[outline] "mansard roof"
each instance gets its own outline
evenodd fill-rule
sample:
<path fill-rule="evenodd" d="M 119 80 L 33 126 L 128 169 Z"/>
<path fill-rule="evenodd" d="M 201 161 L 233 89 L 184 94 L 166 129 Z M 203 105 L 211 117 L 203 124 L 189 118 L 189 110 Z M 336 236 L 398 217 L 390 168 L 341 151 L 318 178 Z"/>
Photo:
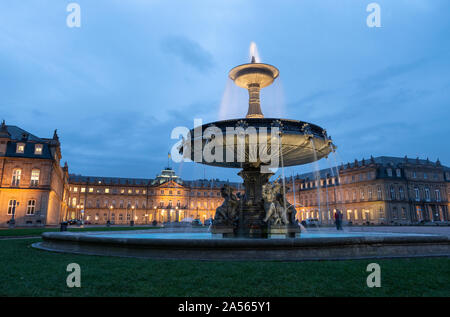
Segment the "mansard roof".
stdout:
<path fill-rule="evenodd" d="M 440 164 L 439 160 L 433 162 L 428 159 L 410 158 L 404 157 L 380 156 L 378 157 L 371 157 L 367 159 L 357 160 L 343 164 L 338 167 L 340 171 L 350 168 L 369 166 L 370 164 L 374 164 L 378 166 L 396 168 L 404 167 L 405 164 L 409 165 L 437 167 L 443 167 L 444 170 L 449 169 L 449 168 Z M 317 172 L 313 172 L 301 174 L 296 176 L 296 178 L 314 180 L 317 178 L 317 173 L 322 178 L 331 177 L 336 174 L 336 170 L 332 170 L 331 168 L 327 168 L 321 170 Z"/>
<path fill-rule="evenodd" d="M 52 159 L 52 155 L 49 146 L 55 144 L 53 139 L 40 138 L 16 126 L 2 124 L 2 136 L 9 136 L 10 141 L 8 142 L 5 155 L 7 157 L 39 158 L 42 159 Z M 19 143 L 25 143 L 25 148 L 24 153 L 16 153 L 17 145 Z M 35 149 L 34 144 L 43 144 L 42 154 L 35 154 Z"/>

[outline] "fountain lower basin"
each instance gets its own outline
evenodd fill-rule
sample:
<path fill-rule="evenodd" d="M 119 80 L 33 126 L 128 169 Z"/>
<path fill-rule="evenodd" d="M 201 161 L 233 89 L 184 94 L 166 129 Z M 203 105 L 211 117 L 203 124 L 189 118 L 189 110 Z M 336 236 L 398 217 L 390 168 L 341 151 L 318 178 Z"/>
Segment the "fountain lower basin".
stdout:
<path fill-rule="evenodd" d="M 229 238 L 217 238 L 209 233 L 133 233 L 113 232 L 93 233 L 47 232 L 42 235 L 43 241 L 32 245 L 37 248 L 50 251 L 94 255 L 132 257 L 159 259 L 210 260 L 261 260 L 294 261 L 381 258 L 410 257 L 437 256 L 450 256 L 450 242 L 447 236 L 420 234 L 376 233 L 361 232 L 341 233 L 304 233 L 301 238 L 267 239 Z"/>

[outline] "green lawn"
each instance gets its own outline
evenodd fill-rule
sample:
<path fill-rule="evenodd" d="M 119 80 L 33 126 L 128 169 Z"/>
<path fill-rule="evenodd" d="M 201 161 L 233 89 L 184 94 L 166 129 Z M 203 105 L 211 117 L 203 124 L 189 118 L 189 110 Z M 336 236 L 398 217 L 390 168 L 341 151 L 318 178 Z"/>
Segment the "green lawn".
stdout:
<path fill-rule="evenodd" d="M 13 229 L 4 229 L 0 230 L 0 237 L 11 236 L 11 237 L 24 236 L 38 236 L 45 232 L 56 232 L 60 230 L 59 228 L 17 228 Z M 129 227 L 131 226 L 123 227 L 87 227 L 83 228 L 73 227 L 68 226 L 68 231 L 78 232 L 79 231 L 115 231 L 136 230 L 155 229 L 161 227 Z"/>
<path fill-rule="evenodd" d="M 152 260 L 129 258 L 90 256 L 55 253 L 32 249 L 30 244 L 41 239 L 22 239 L 18 240 L 0 240 L 0 296 L 256 296 L 397 296 L 450 296 L 450 258 L 430 258 L 379 260 L 336 261 L 292 262 L 224 262 Z M 371 288 L 366 287 L 366 265 L 372 262 L 380 263 L 382 288 Z M 81 288 L 67 288 L 66 283 L 67 274 L 66 266 L 74 262 L 81 266 Z"/>

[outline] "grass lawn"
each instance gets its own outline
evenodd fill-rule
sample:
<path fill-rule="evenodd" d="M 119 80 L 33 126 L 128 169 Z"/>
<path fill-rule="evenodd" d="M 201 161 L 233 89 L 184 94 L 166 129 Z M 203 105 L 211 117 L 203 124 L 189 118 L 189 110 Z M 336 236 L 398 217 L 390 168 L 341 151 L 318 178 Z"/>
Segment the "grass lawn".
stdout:
<path fill-rule="evenodd" d="M 9 236 L 13 237 L 22 236 L 38 236 L 45 232 L 57 232 L 61 229 L 57 228 L 26 228 L 8 229 L 4 229 L 0 230 L 0 237 L 4 237 Z M 135 230 L 156 229 L 161 227 L 129 227 L 131 226 L 123 227 L 87 227 L 83 228 L 73 227 L 68 226 L 68 231 L 76 232 L 81 231 L 118 231 Z"/>
<path fill-rule="evenodd" d="M 397 296 L 450 296 L 450 258 L 430 258 L 379 260 L 286 262 L 208 262 L 183 260 L 179 261 L 90 256 L 54 253 L 34 249 L 29 245 L 41 239 L 0 240 L 0 296 L 256 296 Z M 367 288 L 366 283 L 366 265 L 372 261 L 381 265 L 381 288 Z M 69 274 L 66 270 L 67 265 L 74 262 L 81 266 L 81 288 L 67 288 L 66 279 Z"/>

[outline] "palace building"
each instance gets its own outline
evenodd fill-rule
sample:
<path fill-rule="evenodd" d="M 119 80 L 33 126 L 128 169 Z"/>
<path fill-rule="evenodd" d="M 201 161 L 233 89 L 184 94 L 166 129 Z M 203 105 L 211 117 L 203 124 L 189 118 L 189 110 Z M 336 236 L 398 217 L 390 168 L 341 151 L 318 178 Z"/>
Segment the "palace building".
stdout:
<path fill-rule="evenodd" d="M 0 226 L 14 225 L 21 226 L 32 226 L 50 224 L 55 225 L 59 223 L 67 209 L 68 179 L 68 170 L 67 163 L 64 167 L 60 166 L 61 155 L 59 139 L 56 130 L 52 138 L 40 138 L 16 126 L 6 125 L 3 120 L 0 130 Z"/>
<path fill-rule="evenodd" d="M 214 217 L 215 209 L 224 202 L 219 191 L 225 183 L 235 188 L 235 194 L 245 192 L 242 183 L 225 182 L 217 179 L 183 180 L 177 176 L 172 168 L 168 167 L 153 179 L 147 178 L 123 178 L 69 174 L 67 163 L 60 167 L 61 154 L 60 143 L 56 130 L 52 138 L 40 138 L 16 126 L 6 125 L 3 120 L 0 130 L 0 227 L 13 223 L 17 226 L 57 225 L 63 220 L 80 219 L 93 224 L 129 224 L 132 220 L 137 224 L 149 224 L 153 222 L 173 222 L 199 219 L 203 222 Z M 450 180 L 450 168 L 429 160 L 381 156 L 345 164 L 338 167 L 300 175 L 286 179 L 286 198 L 297 208 L 297 219 L 318 218 L 325 224 L 332 224 L 334 214 L 338 209 L 342 211 L 346 222 L 358 225 L 367 224 L 404 225 L 425 222 L 449 222 Z"/>
<path fill-rule="evenodd" d="M 226 184 L 236 188 L 236 192 L 243 191 L 242 184 L 226 182 L 218 180 L 202 180 L 188 181 L 180 179 L 171 168 L 167 167 L 154 179 L 119 178 L 103 177 L 91 177 L 75 175 L 70 175 L 69 180 L 70 184 L 69 193 L 69 207 L 66 219 L 82 219 L 95 224 L 105 224 L 108 220 L 113 224 L 125 224 L 133 221 L 138 224 L 149 224 L 155 220 L 159 222 L 178 222 L 184 220 L 199 219 L 203 222 L 214 217 L 215 209 L 221 205 L 223 201 L 220 192 L 221 187 Z"/>
<path fill-rule="evenodd" d="M 288 180 L 290 190 L 287 194 L 288 200 L 296 205 L 298 219 L 314 218 L 321 219 L 323 223 L 334 223 L 334 214 L 337 209 L 341 210 L 345 221 L 354 224 L 380 224 L 391 225 L 414 224 L 422 222 L 449 222 L 450 180 L 450 168 L 442 166 L 439 160 L 432 162 L 428 160 L 381 156 L 342 165 L 336 168 L 320 170 L 316 173 L 297 175 L 294 179 Z"/>

